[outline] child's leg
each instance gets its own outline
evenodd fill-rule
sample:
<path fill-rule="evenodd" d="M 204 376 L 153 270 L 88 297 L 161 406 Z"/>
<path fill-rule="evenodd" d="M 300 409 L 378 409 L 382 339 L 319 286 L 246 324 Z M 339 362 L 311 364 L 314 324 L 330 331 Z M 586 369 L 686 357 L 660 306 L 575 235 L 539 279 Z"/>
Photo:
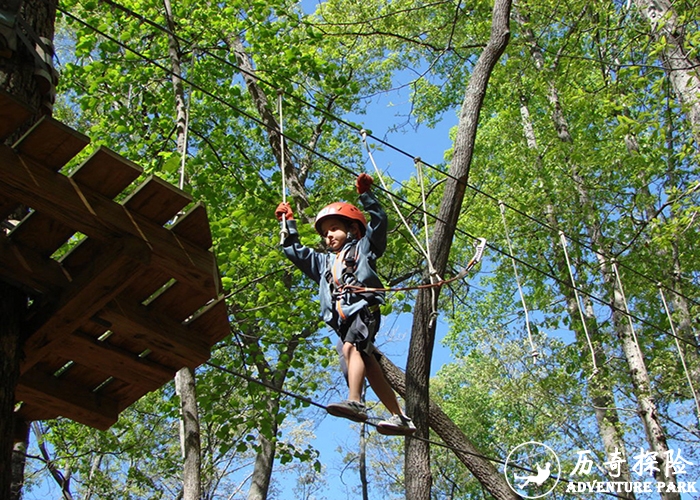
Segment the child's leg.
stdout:
<path fill-rule="evenodd" d="M 343 344 L 343 353 L 347 367 L 348 375 L 348 380 L 349 394 L 348 399 L 354 401 L 361 401 L 362 387 L 365 376 L 365 362 L 361 354 L 353 344 L 347 342 Z"/>
<path fill-rule="evenodd" d="M 364 362 L 367 380 L 377 396 L 387 409 L 393 415 L 402 415 L 403 413 L 399 405 L 396 395 L 388 382 L 382 369 L 376 358 L 372 353 L 364 356 Z"/>

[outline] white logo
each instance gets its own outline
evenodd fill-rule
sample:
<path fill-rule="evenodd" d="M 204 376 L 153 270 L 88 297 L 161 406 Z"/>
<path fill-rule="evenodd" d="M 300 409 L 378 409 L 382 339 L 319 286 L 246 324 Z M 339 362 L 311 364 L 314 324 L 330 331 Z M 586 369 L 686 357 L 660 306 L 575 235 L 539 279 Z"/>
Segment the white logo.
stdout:
<path fill-rule="evenodd" d="M 505 477 L 511 489 L 517 494 L 525 498 L 534 499 L 543 497 L 551 493 L 558 483 L 561 472 L 561 468 L 558 456 L 548 445 L 534 441 L 520 444 L 510 452 L 505 463 Z"/>

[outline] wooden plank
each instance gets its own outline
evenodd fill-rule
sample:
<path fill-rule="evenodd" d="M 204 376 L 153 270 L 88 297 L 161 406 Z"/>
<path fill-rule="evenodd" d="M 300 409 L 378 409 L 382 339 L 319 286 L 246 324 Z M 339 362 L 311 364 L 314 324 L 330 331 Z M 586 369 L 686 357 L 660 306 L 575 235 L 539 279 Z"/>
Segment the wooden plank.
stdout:
<path fill-rule="evenodd" d="M 0 143 L 9 137 L 25 122 L 29 119 L 32 113 L 30 108 L 3 90 L 0 90 Z"/>
<path fill-rule="evenodd" d="M 215 297 L 219 295 L 220 286 L 217 266 L 213 255 L 183 239 L 178 239 L 175 234 L 87 188 L 76 189 L 76 184 L 65 177 L 29 162 L 22 163 L 10 148 L 0 145 L 0 173 L 4 182 L 0 183 L 0 196 L 10 197 L 29 205 L 38 211 L 50 212 L 58 220 L 86 235 L 101 240 L 108 240 L 119 234 L 129 234 L 144 240 L 153 250 L 152 264 L 171 276 Z"/>
<path fill-rule="evenodd" d="M 214 301 L 198 312 L 191 320 L 186 323 L 187 328 L 200 337 L 205 338 L 210 345 L 213 345 L 227 337 L 231 332 L 230 323 L 228 319 L 228 312 L 224 296 Z"/>
<path fill-rule="evenodd" d="M 68 285 L 70 281 L 70 276 L 64 270 L 58 262 L 43 256 L 37 252 L 30 246 L 19 244 L 0 233 L 0 276 L 9 282 L 19 284 L 22 288 L 49 294 L 57 293 Z"/>
<path fill-rule="evenodd" d="M 105 388 L 105 395 L 118 402 L 120 412 L 128 407 L 144 396 L 150 391 L 141 386 L 129 385 L 116 381 Z"/>
<path fill-rule="evenodd" d="M 21 365 L 21 373 L 25 373 L 51 350 L 54 344 L 78 328 L 124 289 L 140 266 L 147 265 L 150 254 L 148 247 L 141 241 L 134 238 L 121 238 L 115 240 L 90 266 L 84 269 L 64 291 L 55 304 L 50 304 L 39 309 L 29 319 L 28 331 L 31 332 L 24 346 L 25 357 Z"/>
<path fill-rule="evenodd" d="M 72 275 L 79 273 L 79 271 L 92 263 L 105 249 L 105 244 L 92 238 L 85 238 L 76 245 L 59 260 L 64 269 Z"/>
<path fill-rule="evenodd" d="M 205 294 L 193 290 L 188 286 L 179 282 L 176 282 L 164 290 L 147 305 L 148 310 L 164 314 L 179 322 L 183 322 L 208 302 L 212 298 Z"/>
<path fill-rule="evenodd" d="M 156 177 L 151 176 L 132 193 L 123 203 L 130 211 L 137 213 L 143 216 L 159 225 L 163 225 L 174 217 L 186 206 L 193 201 L 189 195 L 168 183 Z"/>
<path fill-rule="evenodd" d="M 111 323 L 111 330 L 120 336 L 129 336 L 145 342 L 149 349 L 172 360 L 172 365 L 179 367 L 188 366 L 196 366 L 207 360 L 210 355 L 210 347 L 205 339 L 193 337 L 186 327 L 166 315 L 161 314 L 148 310 L 145 306 L 119 298 L 106 305 L 96 316 Z"/>
<path fill-rule="evenodd" d="M 15 410 L 14 415 L 18 418 L 26 422 L 55 419 L 59 417 L 59 413 L 54 410 L 47 408 L 39 403 L 34 405 L 31 401 L 23 401 L 19 408 Z"/>
<path fill-rule="evenodd" d="M 142 303 L 170 281 L 170 276 L 161 270 L 152 267 L 142 271 L 139 275 L 122 293 L 123 296 L 133 298 L 137 303 Z"/>
<path fill-rule="evenodd" d="M 80 152 L 90 142 L 89 138 L 52 118 L 45 116 L 36 123 L 12 146 L 22 156 L 35 161 L 53 171 L 57 171 Z"/>
<path fill-rule="evenodd" d="M 45 257 L 49 257 L 75 234 L 74 230 L 44 213 L 36 212 L 36 211 L 29 214 L 12 232 L 11 236 L 14 241 L 26 247 L 31 248 L 39 254 Z"/>
<path fill-rule="evenodd" d="M 135 355 L 140 355 L 145 352 L 150 350 L 146 340 L 148 339 L 137 339 L 126 335 L 122 335 L 109 330 L 110 334 L 104 341 L 112 348 Z M 97 316 L 93 316 L 89 322 L 84 323 L 79 330 L 94 339 L 101 337 L 108 329 L 101 325 L 113 326 L 109 322 Z M 174 363 L 172 359 L 167 359 L 163 357 L 153 356 L 152 353 L 147 356 L 149 363 L 153 363 L 173 372 L 179 368 L 178 363 Z"/>
<path fill-rule="evenodd" d="M 108 198 L 113 198 L 124 190 L 130 183 L 141 175 L 142 169 L 137 165 L 123 158 L 102 145 L 79 167 L 71 174 L 70 179 L 82 186 L 86 186 Z M 21 242 L 48 257 L 61 247 L 69 238 L 75 234 L 75 230 L 53 218 L 49 212 L 33 212 L 14 230 L 13 235 L 17 242 Z"/>
<path fill-rule="evenodd" d="M 18 205 L 16 201 L 10 199 L 0 195 L 0 222 L 8 218 L 14 212 Z"/>
<path fill-rule="evenodd" d="M 86 186 L 110 199 L 122 192 L 127 186 L 141 174 L 142 169 L 136 165 L 121 157 L 107 148 L 101 147 L 70 175 L 71 180 L 82 186 Z M 52 217 L 50 213 L 34 211 L 13 231 L 13 239 L 39 251 L 42 255 L 50 256 L 75 234 L 75 230 L 68 225 L 59 222 Z"/>
<path fill-rule="evenodd" d="M 182 218 L 181 216 L 171 228 L 171 231 L 180 237 L 184 238 L 206 250 L 211 248 L 213 243 L 211 231 L 205 206 L 200 203 L 196 203 Z"/>
<path fill-rule="evenodd" d="M 137 353 L 133 353 L 110 344 L 109 339 L 102 341 L 78 330 L 66 336 L 63 341 L 55 346 L 54 351 L 83 366 L 100 371 L 130 384 L 141 385 L 149 391 L 157 389 L 174 378 L 175 372 L 172 368 L 162 366 L 145 358 L 140 358 Z"/>
<path fill-rule="evenodd" d="M 89 389 L 60 379 L 37 370 L 33 370 L 21 376 L 15 392 L 17 401 L 31 401 L 31 405 L 41 405 L 49 412 L 55 413 L 80 423 L 102 430 L 106 430 L 116 422 L 118 417 L 118 405 L 116 401 L 94 392 Z"/>
<path fill-rule="evenodd" d="M 139 166 L 104 146 L 100 146 L 85 162 L 69 176 L 81 186 L 89 188 L 111 199 L 119 194 L 143 173 L 143 169 Z"/>

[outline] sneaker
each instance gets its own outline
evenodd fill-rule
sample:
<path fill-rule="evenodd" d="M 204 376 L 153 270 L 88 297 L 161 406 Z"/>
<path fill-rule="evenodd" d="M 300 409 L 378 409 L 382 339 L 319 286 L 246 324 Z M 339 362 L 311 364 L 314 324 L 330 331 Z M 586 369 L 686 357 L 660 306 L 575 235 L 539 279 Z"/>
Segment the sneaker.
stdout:
<path fill-rule="evenodd" d="M 387 435 L 412 435 L 417 429 L 410 418 L 404 415 L 393 415 L 388 419 L 381 421 L 377 424 L 377 430 L 380 434 Z"/>
<path fill-rule="evenodd" d="M 349 419 L 356 422 L 365 422 L 367 419 L 367 414 L 365 405 L 357 401 L 347 400 L 342 402 L 329 404 L 327 407 L 327 412 L 332 415 L 335 416 Z"/>

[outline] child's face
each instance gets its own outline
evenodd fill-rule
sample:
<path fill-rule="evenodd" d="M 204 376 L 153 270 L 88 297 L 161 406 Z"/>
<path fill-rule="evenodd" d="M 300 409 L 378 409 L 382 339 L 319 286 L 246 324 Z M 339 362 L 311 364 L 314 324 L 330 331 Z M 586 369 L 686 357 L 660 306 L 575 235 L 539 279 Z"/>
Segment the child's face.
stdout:
<path fill-rule="evenodd" d="M 347 239 L 348 227 L 346 223 L 341 219 L 333 217 L 329 217 L 321 222 L 321 234 L 328 248 L 332 251 L 336 252 L 342 249 Z"/>

